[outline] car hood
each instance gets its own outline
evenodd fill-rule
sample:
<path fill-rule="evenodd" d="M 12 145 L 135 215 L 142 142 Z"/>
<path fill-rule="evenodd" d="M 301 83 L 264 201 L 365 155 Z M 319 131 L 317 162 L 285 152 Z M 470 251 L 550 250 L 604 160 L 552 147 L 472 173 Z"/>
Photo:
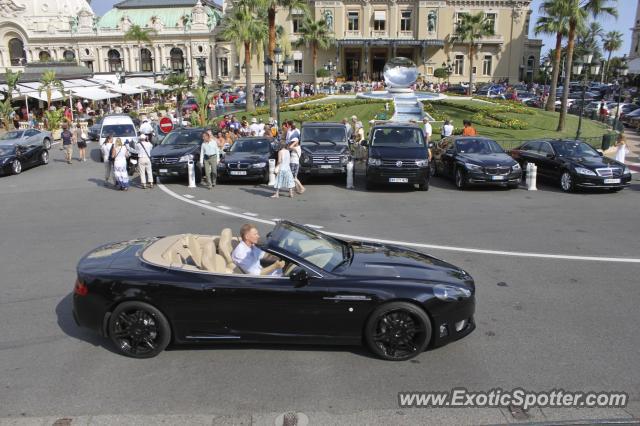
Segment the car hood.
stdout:
<path fill-rule="evenodd" d="M 183 155 L 192 154 L 200 150 L 200 145 L 158 145 L 153 148 L 151 152 L 152 157 L 164 156 L 173 157 L 178 157 Z"/>
<path fill-rule="evenodd" d="M 251 163 L 266 162 L 270 158 L 269 154 L 265 153 L 238 152 L 227 152 L 224 156 L 224 160 L 226 163 L 239 162 L 246 162 Z"/>
<path fill-rule="evenodd" d="M 301 146 L 302 151 L 308 154 L 320 155 L 325 154 L 344 154 L 348 153 L 348 145 L 344 144 L 338 144 L 334 145 L 330 144 L 318 144 L 310 143 Z"/>
<path fill-rule="evenodd" d="M 349 264 L 334 272 L 344 276 L 364 276 L 370 278 L 379 278 L 413 280 L 460 285 L 470 288 L 474 286 L 473 279 L 462 269 L 438 259 L 422 253 L 397 246 L 359 242 L 350 244 L 353 249 L 353 256 Z"/>
<path fill-rule="evenodd" d="M 411 159 L 426 158 L 426 147 L 403 148 L 388 146 L 373 146 L 369 148 L 369 157 L 372 158 L 395 159 Z"/>
<path fill-rule="evenodd" d="M 559 157 L 563 160 L 575 166 L 588 168 L 593 169 L 599 168 L 616 167 L 623 167 L 623 165 L 616 161 L 610 158 L 602 156 L 604 157 Z"/>
<path fill-rule="evenodd" d="M 458 158 L 463 161 L 486 167 L 494 167 L 498 165 L 505 166 L 512 166 L 516 164 L 516 161 L 507 154 L 503 153 L 496 153 L 494 154 L 459 154 Z"/>

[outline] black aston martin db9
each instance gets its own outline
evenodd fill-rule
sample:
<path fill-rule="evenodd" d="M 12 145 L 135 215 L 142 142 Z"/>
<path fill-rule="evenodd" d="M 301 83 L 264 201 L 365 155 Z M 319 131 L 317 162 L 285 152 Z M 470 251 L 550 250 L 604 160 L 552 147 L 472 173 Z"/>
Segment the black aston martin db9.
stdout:
<path fill-rule="evenodd" d="M 24 170 L 39 165 L 46 165 L 49 161 L 49 152 L 42 143 L 34 143 L 27 145 L 15 143 L 0 143 L 0 175 L 19 174 Z"/>
<path fill-rule="evenodd" d="M 301 225 L 281 220 L 259 246 L 270 258 L 284 260 L 284 267 L 275 275 L 252 275 L 245 273 L 232 262 L 231 252 L 240 241 L 227 228 L 219 236 L 186 234 L 135 240 L 105 245 L 87 254 L 79 261 L 74 292 L 73 314 L 78 325 L 89 328 L 111 339 L 121 354 L 137 358 L 149 358 L 157 355 L 171 343 L 246 342 L 337 344 L 356 345 L 364 343 L 378 356 L 387 360 L 406 360 L 416 356 L 428 347 L 438 347 L 466 336 L 474 330 L 475 287 L 473 278 L 462 269 L 425 254 L 397 246 L 338 239 Z"/>

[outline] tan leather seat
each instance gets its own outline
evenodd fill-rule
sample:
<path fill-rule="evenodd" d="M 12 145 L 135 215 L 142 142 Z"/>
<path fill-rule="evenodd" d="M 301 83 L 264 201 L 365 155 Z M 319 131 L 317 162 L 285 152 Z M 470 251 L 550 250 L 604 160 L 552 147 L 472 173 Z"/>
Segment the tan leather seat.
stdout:
<path fill-rule="evenodd" d="M 195 237 L 195 236 L 191 234 L 187 236 L 187 245 L 189 250 L 191 254 L 191 257 L 196 267 L 201 268 L 202 266 L 202 248 L 199 242 Z"/>
<path fill-rule="evenodd" d="M 222 256 L 215 253 L 213 243 L 205 245 L 202 255 L 202 269 L 203 269 L 209 272 L 222 273 L 228 273 L 227 271 L 225 259 Z"/>
<path fill-rule="evenodd" d="M 222 230 L 218 244 L 218 252 L 224 259 L 229 269 L 234 269 L 235 265 L 233 262 L 232 257 L 233 246 L 232 245 L 232 232 L 230 228 L 226 228 Z"/>

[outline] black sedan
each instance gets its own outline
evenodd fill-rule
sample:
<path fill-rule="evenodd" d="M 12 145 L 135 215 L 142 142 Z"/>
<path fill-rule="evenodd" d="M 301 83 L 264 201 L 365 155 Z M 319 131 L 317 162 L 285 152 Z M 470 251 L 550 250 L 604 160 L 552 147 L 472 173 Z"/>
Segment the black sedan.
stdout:
<path fill-rule="evenodd" d="M 439 142 L 434 150 L 435 167 L 431 169 L 435 174 L 453 178 L 457 189 L 463 189 L 470 185 L 498 185 L 510 188 L 517 188 L 521 179 L 522 171 L 520 165 L 504 151 L 498 143 L 491 139 L 474 136 L 468 137 L 456 136 L 445 138 Z"/>
<path fill-rule="evenodd" d="M 266 184 L 269 180 L 269 159 L 275 158 L 275 153 L 272 147 L 272 138 L 264 137 L 247 137 L 236 140 L 232 146 L 225 151 L 224 157 L 218 165 L 218 181 L 225 181 L 233 179 L 250 179 L 259 180 Z"/>
<path fill-rule="evenodd" d="M 607 189 L 618 191 L 629 185 L 631 178 L 630 169 L 623 164 L 604 156 L 589 145 L 581 141 L 573 139 L 569 140 L 546 140 L 530 141 L 511 151 L 512 157 L 518 161 L 526 173 L 527 163 L 534 163 L 537 167 L 537 177 L 544 179 L 548 179 L 559 183 L 563 191 L 570 192 L 580 188 L 588 188 Z"/>
<path fill-rule="evenodd" d="M 0 175 L 15 174 L 19 174 L 25 169 L 43 164 L 48 164 L 49 160 L 49 151 L 40 143 L 36 143 L 28 145 L 13 143 L 0 143 Z"/>
<path fill-rule="evenodd" d="M 358 345 L 364 343 L 379 357 L 389 360 L 405 360 L 415 357 L 428 347 L 438 347 L 466 336 L 474 330 L 475 287 L 473 278 L 462 269 L 425 254 L 397 246 L 337 239 L 307 227 L 281 220 L 260 247 L 271 261 L 284 260 L 284 267 L 271 275 L 252 275 L 244 272 L 232 262 L 231 252 L 240 243 L 227 228 L 219 236 L 186 234 L 135 240 L 106 245 L 87 254 L 79 261 L 73 299 L 73 314 L 77 323 L 111 339 L 119 352 L 126 356 L 145 358 L 156 356 L 170 344 L 229 342 L 301 343 Z"/>
<path fill-rule="evenodd" d="M 194 161 L 196 166 L 195 168 L 196 182 L 199 182 L 201 178 L 201 171 L 198 166 L 203 132 L 206 130 L 202 128 L 180 128 L 171 132 L 164 138 L 160 144 L 155 146 L 150 153 L 152 166 L 152 171 L 154 176 L 167 177 L 177 177 L 188 178 L 188 161 Z"/>

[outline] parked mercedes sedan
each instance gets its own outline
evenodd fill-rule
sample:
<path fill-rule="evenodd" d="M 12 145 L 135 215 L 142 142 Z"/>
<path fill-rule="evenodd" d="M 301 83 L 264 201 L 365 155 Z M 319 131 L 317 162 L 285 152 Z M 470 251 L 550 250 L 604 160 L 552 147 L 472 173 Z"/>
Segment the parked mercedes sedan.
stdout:
<path fill-rule="evenodd" d="M 49 160 L 49 152 L 41 143 L 33 143 L 29 145 L 7 142 L 0 142 L 0 175 L 16 174 L 20 174 L 23 170 L 43 164 L 48 164 Z"/>
<path fill-rule="evenodd" d="M 544 140 L 530 141 L 511 151 L 512 157 L 519 162 L 525 171 L 529 162 L 537 165 L 537 176 L 542 179 L 547 179 L 559 183 L 563 191 L 570 192 L 580 188 L 587 188 L 608 189 L 614 191 L 618 191 L 629 185 L 631 178 L 631 170 L 623 164 L 604 156 L 589 145 L 581 141 L 572 139 L 570 140 Z"/>
<path fill-rule="evenodd" d="M 463 189 L 471 185 L 498 185 L 510 188 L 517 188 L 521 180 L 522 172 L 520 164 L 508 155 L 497 142 L 491 139 L 474 136 L 470 137 L 458 136 L 445 138 L 437 144 L 433 152 L 436 166 L 431 170 L 437 175 L 453 178 L 457 189 Z"/>
<path fill-rule="evenodd" d="M 275 157 L 275 152 L 272 147 L 272 138 L 268 137 L 245 137 L 237 139 L 231 147 L 226 149 L 224 156 L 218 164 L 218 181 L 221 182 L 236 179 L 250 179 L 259 180 L 263 183 L 267 184 L 269 180 L 269 160 Z"/>
<path fill-rule="evenodd" d="M 308 227 L 281 220 L 258 247 L 268 254 L 263 260 L 284 261 L 284 266 L 270 275 L 252 275 L 232 262 L 232 251 L 240 242 L 227 227 L 218 235 L 184 234 L 135 240 L 109 244 L 88 253 L 79 261 L 73 299 L 73 315 L 77 323 L 109 338 L 121 354 L 137 358 L 155 357 L 170 344 L 204 344 L 214 342 L 263 342 L 267 343 L 351 345 L 366 344 L 371 351 L 383 359 L 398 361 L 413 358 L 429 347 L 437 347 L 465 337 L 474 330 L 475 286 L 473 278 L 464 270 L 431 256 L 404 247 L 335 238 Z"/>
<path fill-rule="evenodd" d="M 10 131 L 0 137 L 0 143 L 14 143 L 26 146 L 31 145 L 42 145 L 47 150 L 51 149 L 53 138 L 51 132 L 42 130 L 32 129 L 21 129 Z"/>

